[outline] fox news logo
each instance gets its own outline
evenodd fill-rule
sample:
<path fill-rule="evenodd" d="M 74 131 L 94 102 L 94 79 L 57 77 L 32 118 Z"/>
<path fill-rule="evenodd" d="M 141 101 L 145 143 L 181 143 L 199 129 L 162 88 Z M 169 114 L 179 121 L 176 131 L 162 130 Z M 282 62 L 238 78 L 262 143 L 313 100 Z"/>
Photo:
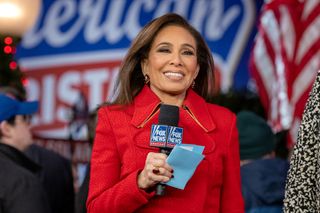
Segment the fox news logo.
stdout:
<path fill-rule="evenodd" d="M 182 143 L 183 129 L 184 128 L 176 127 L 169 126 L 168 132 L 167 147 L 173 148 L 175 145 L 180 144 Z"/>
<path fill-rule="evenodd" d="M 162 147 L 166 147 L 167 136 L 168 126 L 164 125 L 152 125 L 150 140 L 150 146 Z"/>

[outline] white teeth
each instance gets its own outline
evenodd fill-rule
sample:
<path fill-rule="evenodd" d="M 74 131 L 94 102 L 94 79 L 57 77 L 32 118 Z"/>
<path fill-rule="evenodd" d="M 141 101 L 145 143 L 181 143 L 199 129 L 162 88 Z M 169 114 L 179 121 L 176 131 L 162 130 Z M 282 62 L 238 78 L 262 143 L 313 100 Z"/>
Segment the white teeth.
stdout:
<path fill-rule="evenodd" d="M 180 73 L 174 72 L 168 72 L 164 73 L 166 76 L 171 77 L 169 76 L 178 77 L 182 77 L 184 76 Z"/>

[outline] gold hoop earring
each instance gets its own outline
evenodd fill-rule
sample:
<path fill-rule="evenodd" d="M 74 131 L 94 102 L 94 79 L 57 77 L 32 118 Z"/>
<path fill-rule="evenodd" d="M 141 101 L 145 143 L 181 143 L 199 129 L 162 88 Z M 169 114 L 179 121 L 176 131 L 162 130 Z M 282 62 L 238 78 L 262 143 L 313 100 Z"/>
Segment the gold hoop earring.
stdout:
<path fill-rule="evenodd" d="M 146 73 L 144 76 L 144 80 L 145 84 L 148 84 L 150 82 L 150 78 Z"/>

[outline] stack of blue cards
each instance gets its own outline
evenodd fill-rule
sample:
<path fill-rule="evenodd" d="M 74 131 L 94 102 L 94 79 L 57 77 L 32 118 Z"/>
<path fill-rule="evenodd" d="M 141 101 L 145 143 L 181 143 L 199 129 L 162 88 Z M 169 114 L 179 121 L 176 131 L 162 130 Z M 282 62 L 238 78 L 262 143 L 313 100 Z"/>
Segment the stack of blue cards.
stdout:
<path fill-rule="evenodd" d="M 174 178 L 173 178 L 168 182 L 165 184 L 179 189 L 184 189 L 187 183 L 194 173 L 197 167 L 201 161 L 204 157 L 202 153 L 205 147 L 196 145 L 188 144 L 179 144 L 174 147 L 167 159 L 168 164 L 173 168 L 174 172 Z"/>

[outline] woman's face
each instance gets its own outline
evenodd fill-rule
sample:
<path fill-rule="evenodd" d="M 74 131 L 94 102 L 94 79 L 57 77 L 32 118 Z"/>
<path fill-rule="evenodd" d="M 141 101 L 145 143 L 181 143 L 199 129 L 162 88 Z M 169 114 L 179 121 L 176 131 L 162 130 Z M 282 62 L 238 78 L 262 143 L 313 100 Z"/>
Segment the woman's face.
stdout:
<path fill-rule="evenodd" d="M 165 103 L 167 98 L 177 98 L 183 101 L 187 90 L 191 85 L 198 73 L 199 67 L 197 60 L 197 49 L 194 37 L 184 28 L 177 26 L 169 26 L 162 29 L 156 36 L 153 42 L 147 59 L 142 62 L 143 75 L 147 74 L 150 78 L 150 89 L 157 94 L 160 99 Z"/>

